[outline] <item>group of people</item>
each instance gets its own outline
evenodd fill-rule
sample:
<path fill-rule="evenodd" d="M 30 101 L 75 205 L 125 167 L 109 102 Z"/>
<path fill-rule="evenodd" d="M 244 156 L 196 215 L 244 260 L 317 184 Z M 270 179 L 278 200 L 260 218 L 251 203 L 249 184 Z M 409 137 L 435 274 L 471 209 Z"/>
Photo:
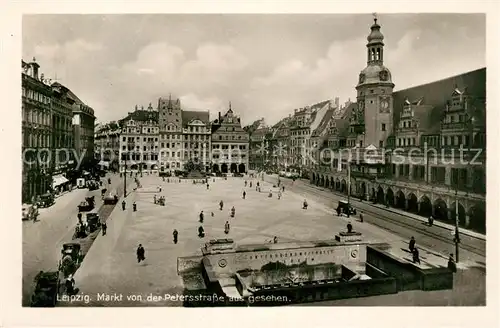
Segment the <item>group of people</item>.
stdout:
<path fill-rule="evenodd" d="M 165 206 L 165 196 L 161 196 L 157 197 L 156 193 L 153 198 L 154 202 L 154 204 L 158 204 L 162 206 Z"/>
<path fill-rule="evenodd" d="M 122 210 L 125 211 L 126 209 L 126 202 L 124 199 L 122 202 Z M 136 212 L 137 210 L 137 205 L 135 201 L 134 201 L 132 205 L 133 205 L 133 211 Z"/>

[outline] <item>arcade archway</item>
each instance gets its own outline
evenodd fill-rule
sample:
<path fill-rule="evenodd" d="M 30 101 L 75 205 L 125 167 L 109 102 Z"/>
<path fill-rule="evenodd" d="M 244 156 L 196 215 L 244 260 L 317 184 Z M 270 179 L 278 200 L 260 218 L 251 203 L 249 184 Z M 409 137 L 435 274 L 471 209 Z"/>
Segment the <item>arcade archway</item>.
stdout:
<path fill-rule="evenodd" d="M 341 190 L 339 190 L 343 193 L 346 193 L 347 191 L 347 187 L 346 182 L 343 178 L 341 181 Z"/>
<path fill-rule="evenodd" d="M 245 164 L 241 163 L 238 166 L 239 173 L 246 173 L 246 169 Z"/>
<path fill-rule="evenodd" d="M 218 164 L 213 164 L 212 168 L 213 172 L 219 172 L 220 169 Z"/>
<path fill-rule="evenodd" d="M 376 201 L 377 199 L 377 203 L 384 204 L 385 204 L 385 197 L 384 192 L 382 188 L 382 187 L 379 186 L 377 192 L 377 196 Z"/>
<path fill-rule="evenodd" d="M 224 162 L 221 166 L 221 173 L 228 173 L 228 165 L 225 163 Z"/>
<path fill-rule="evenodd" d="M 391 188 L 388 188 L 386 195 L 386 204 L 392 207 L 394 206 L 394 194 Z"/>
<path fill-rule="evenodd" d="M 411 193 L 410 193 L 408 197 L 408 206 L 407 210 L 410 212 L 414 213 L 418 213 L 418 200 L 415 194 Z"/>
<path fill-rule="evenodd" d="M 237 173 L 237 164 L 235 163 L 231 163 L 230 168 L 230 172 L 233 173 Z"/>
<path fill-rule="evenodd" d="M 399 190 L 396 195 L 396 198 L 395 207 L 405 210 L 406 210 L 406 198 L 404 194 L 401 190 Z"/>
<path fill-rule="evenodd" d="M 335 189 L 336 191 L 340 191 L 341 187 L 341 183 L 339 179 L 337 178 L 335 182 Z"/>
<path fill-rule="evenodd" d="M 329 188 L 332 190 L 333 190 L 335 186 L 335 182 L 332 176 L 330 179 L 330 184 Z"/>
<path fill-rule="evenodd" d="M 447 221 L 448 219 L 448 209 L 446 203 L 442 199 L 438 198 L 434 203 L 434 218 L 437 220 L 443 221 Z"/>
<path fill-rule="evenodd" d="M 470 228 L 481 233 L 486 233 L 486 220 L 485 209 L 483 205 L 475 205 L 469 209 L 469 217 L 470 221 L 469 228 Z"/>
<path fill-rule="evenodd" d="M 432 205 L 430 199 L 426 196 L 422 196 L 419 203 L 420 203 L 420 209 L 418 212 L 418 214 L 423 216 L 426 217 L 430 217 L 432 214 Z"/>
<path fill-rule="evenodd" d="M 366 184 L 363 182 L 362 181 L 360 188 L 360 198 L 365 199 L 366 195 Z"/>
<path fill-rule="evenodd" d="M 131 170 L 138 170 L 138 165 L 136 164 L 132 164 L 130 167 Z"/>

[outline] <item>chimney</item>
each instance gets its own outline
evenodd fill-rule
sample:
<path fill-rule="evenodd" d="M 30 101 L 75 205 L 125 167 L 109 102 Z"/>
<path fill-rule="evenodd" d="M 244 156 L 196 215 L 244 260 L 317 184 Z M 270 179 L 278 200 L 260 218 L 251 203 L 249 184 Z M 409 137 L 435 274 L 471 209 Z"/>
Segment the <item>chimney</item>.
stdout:
<path fill-rule="evenodd" d="M 219 110 L 218 115 L 218 121 L 220 124 L 221 118 L 221 113 Z"/>
<path fill-rule="evenodd" d="M 335 97 L 335 105 L 337 108 L 340 107 L 339 97 Z"/>

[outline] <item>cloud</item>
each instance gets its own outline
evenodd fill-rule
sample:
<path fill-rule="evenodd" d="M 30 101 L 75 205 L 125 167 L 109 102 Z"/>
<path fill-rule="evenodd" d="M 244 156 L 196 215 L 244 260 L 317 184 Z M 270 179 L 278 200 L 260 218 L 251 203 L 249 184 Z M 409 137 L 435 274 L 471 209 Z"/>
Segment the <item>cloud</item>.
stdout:
<path fill-rule="evenodd" d="M 366 40 L 372 17 L 324 15 L 322 19 L 315 15 L 291 15 L 239 17 L 235 16 L 194 16 L 174 15 L 136 16 L 118 15 L 103 19 L 99 15 L 91 19 L 85 15 L 56 21 L 42 15 L 30 18 L 30 24 L 23 25 L 23 54 L 26 61 L 35 56 L 46 77 L 59 79 L 94 109 L 100 121 L 120 119 L 137 105 L 155 104 L 159 96 L 180 95 L 183 105 L 191 109 L 210 109 L 212 113 L 225 110 L 230 100 L 234 111 L 241 116 L 244 124 L 265 116 L 267 123 L 272 123 L 301 107 L 337 97 L 343 102 L 356 96 L 355 86 L 360 72 L 366 65 Z M 396 90 L 429 82 L 485 66 L 485 37 L 484 18 L 450 14 L 437 17 L 432 15 L 389 15 L 381 18 L 382 32 L 385 36 L 385 64 L 391 71 Z"/>

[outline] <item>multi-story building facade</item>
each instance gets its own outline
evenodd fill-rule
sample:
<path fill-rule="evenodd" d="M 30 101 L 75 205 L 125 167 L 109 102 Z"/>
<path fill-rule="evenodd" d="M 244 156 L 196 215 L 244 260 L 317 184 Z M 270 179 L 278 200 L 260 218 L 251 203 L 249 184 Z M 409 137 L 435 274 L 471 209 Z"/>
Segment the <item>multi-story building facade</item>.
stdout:
<path fill-rule="evenodd" d="M 183 142 L 182 110 L 181 109 L 180 99 L 173 101 L 172 100 L 170 95 L 169 98 L 159 98 L 158 103 L 159 120 L 160 142 L 160 173 L 167 172 L 172 173 L 177 170 L 182 170 L 184 161 Z"/>
<path fill-rule="evenodd" d="M 125 118 L 119 121 L 121 126 L 120 143 L 120 157 L 119 168 L 120 172 L 131 171 L 135 172 L 152 171 L 159 171 L 159 140 L 158 111 L 154 110 L 150 104 L 146 111 L 142 106 L 141 110 L 136 109 Z"/>
<path fill-rule="evenodd" d="M 291 114 L 289 116 L 281 120 L 273 126 L 272 137 L 274 141 L 275 146 L 272 150 L 276 165 L 279 170 L 286 170 L 289 164 L 289 160 L 291 156 L 290 128 Z"/>
<path fill-rule="evenodd" d="M 458 224 L 481 232 L 485 231 L 485 146 L 486 69 L 481 69 L 428 84 L 393 92 L 394 85 L 390 71 L 384 65 L 384 38 L 375 19 L 368 37 L 367 66 L 360 73 L 357 89 L 357 103 L 349 119 L 348 132 L 343 136 L 341 131 L 337 131 L 339 141 L 345 138 L 345 148 L 340 142 L 337 148 L 342 154 L 338 156 L 338 165 L 326 165 L 315 167 L 310 182 L 345 192 L 350 185 L 352 195 L 425 216 L 433 215 L 436 220 L 453 223 L 458 213 Z M 346 181 L 349 169 L 351 174 L 351 181 Z M 334 120 L 337 126 L 340 120 Z"/>
<path fill-rule="evenodd" d="M 290 161 L 292 167 L 297 170 L 303 175 L 307 175 L 313 164 L 310 157 L 311 155 L 311 133 L 317 128 L 330 107 L 330 99 L 316 104 L 299 109 L 295 109 L 289 126 L 290 134 L 290 146 L 291 144 L 289 163 Z M 336 98 L 334 103 L 338 105 L 339 99 Z"/>
<path fill-rule="evenodd" d="M 53 165 L 55 175 L 59 175 L 68 170 L 70 161 L 75 162 L 75 155 L 73 151 L 74 141 L 73 127 L 72 124 L 74 100 L 69 93 L 69 89 L 58 83 L 54 83 L 52 86 L 52 138 L 52 147 L 53 151 L 52 155 L 55 160 Z M 55 180 L 63 181 L 63 179 L 57 179 Z"/>
<path fill-rule="evenodd" d="M 48 191 L 52 188 L 52 164 L 50 161 L 53 149 L 53 138 L 51 105 L 52 101 L 52 89 L 49 84 L 39 76 L 39 66 L 34 57 L 33 61 L 29 63 L 22 61 L 22 158 L 23 162 L 22 179 L 22 198 L 23 202 L 33 202 L 36 197 Z"/>
<path fill-rule="evenodd" d="M 98 164 L 106 168 L 117 171 L 119 168 L 120 140 L 121 129 L 119 125 L 116 121 L 112 121 L 106 124 L 101 125 L 96 129 L 94 139 L 95 158 L 99 160 Z"/>
<path fill-rule="evenodd" d="M 95 119 L 94 110 L 89 106 L 88 106 L 81 101 L 70 91 L 69 92 L 75 101 L 73 105 L 73 121 L 72 119 L 73 126 L 74 146 L 75 154 L 80 163 L 80 169 L 91 168 L 94 163 L 94 137 Z"/>
<path fill-rule="evenodd" d="M 242 128 L 240 118 L 234 114 L 230 103 L 229 108 L 225 115 L 221 116 L 220 111 L 218 118 L 212 124 L 212 138 L 211 142 L 212 150 L 212 171 L 226 173 L 246 173 L 249 166 L 249 133 Z"/>
<path fill-rule="evenodd" d="M 272 128 L 267 126 L 263 117 L 249 125 L 246 129 L 249 134 L 249 169 L 254 170 L 258 169 L 260 170 L 267 169 L 272 159 L 270 155 L 272 151 Z"/>
<path fill-rule="evenodd" d="M 211 168 L 211 128 L 208 111 L 190 111 L 182 110 L 182 116 L 183 148 L 183 169 L 187 162 L 191 162 L 196 165 L 200 165 L 203 170 L 209 172 Z"/>

